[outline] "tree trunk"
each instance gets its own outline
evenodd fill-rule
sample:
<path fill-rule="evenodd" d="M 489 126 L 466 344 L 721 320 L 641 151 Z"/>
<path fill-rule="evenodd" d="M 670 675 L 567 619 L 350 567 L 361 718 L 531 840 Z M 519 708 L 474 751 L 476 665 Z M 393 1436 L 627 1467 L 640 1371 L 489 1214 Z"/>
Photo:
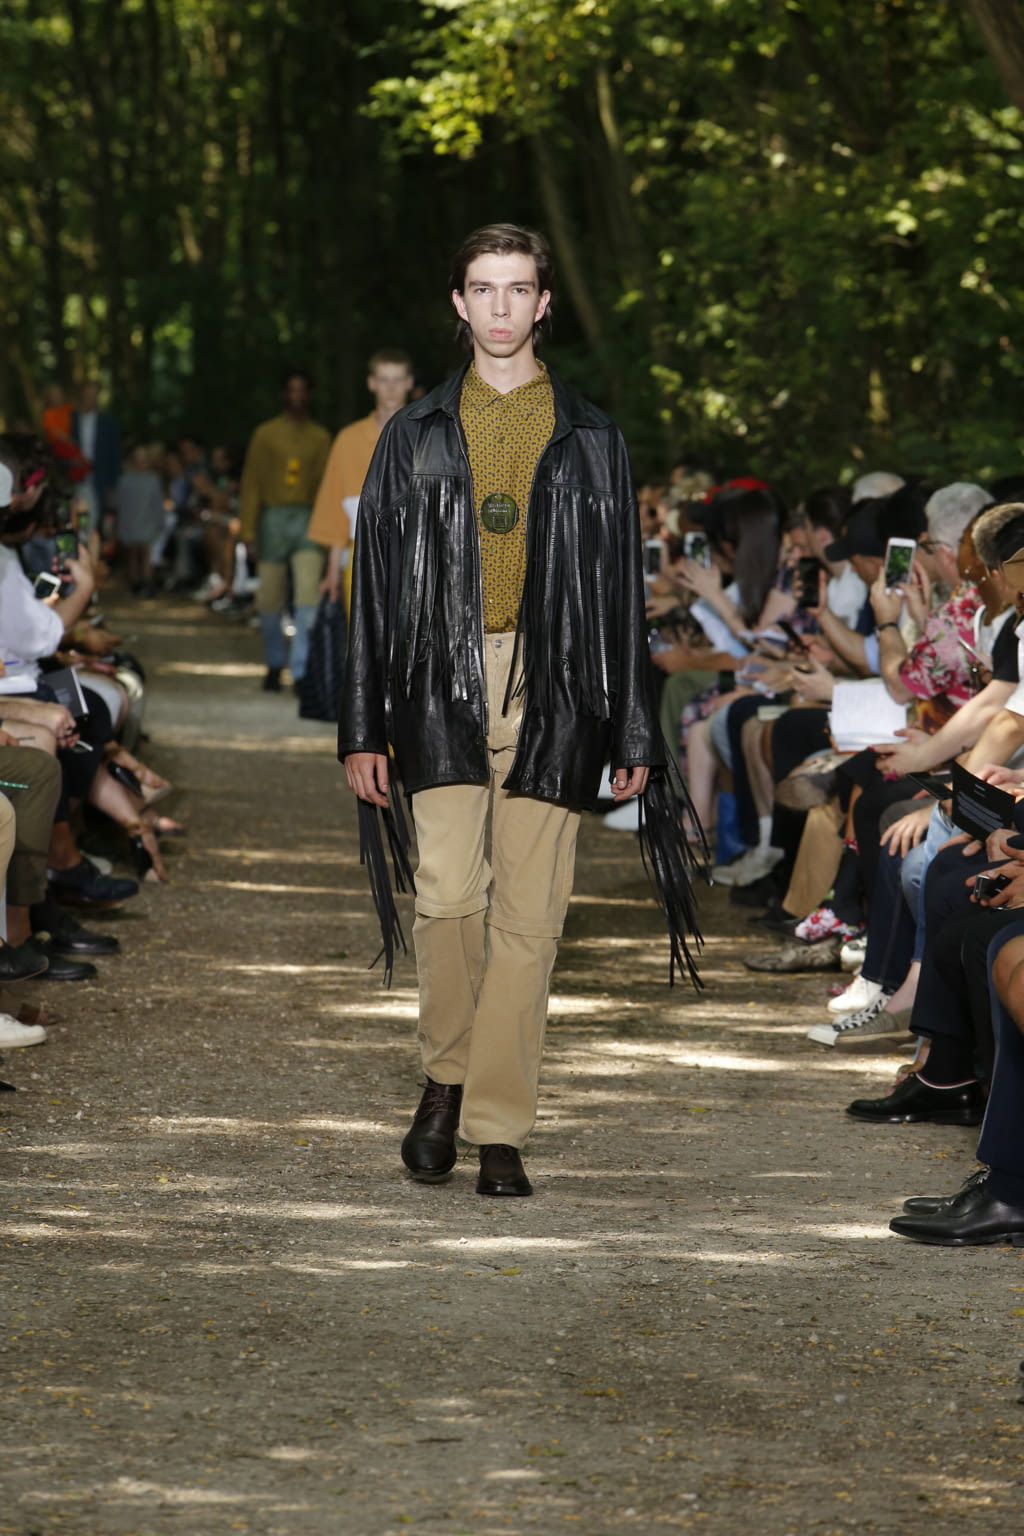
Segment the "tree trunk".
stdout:
<path fill-rule="evenodd" d="M 531 137 L 541 196 L 560 272 L 583 334 L 589 346 L 597 350 L 601 340 L 601 325 L 598 310 L 578 259 L 575 239 L 566 215 L 564 195 L 558 185 L 548 145 L 543 133 Z"/>
<path fill-rule="evenodd" d="M 1011 101 L 1019 110 L 1024 111 L 1024 8 L 1014 0 L 967 0 L 968 7 L 973 16 L 989 54 L 1002 80 Z"/>

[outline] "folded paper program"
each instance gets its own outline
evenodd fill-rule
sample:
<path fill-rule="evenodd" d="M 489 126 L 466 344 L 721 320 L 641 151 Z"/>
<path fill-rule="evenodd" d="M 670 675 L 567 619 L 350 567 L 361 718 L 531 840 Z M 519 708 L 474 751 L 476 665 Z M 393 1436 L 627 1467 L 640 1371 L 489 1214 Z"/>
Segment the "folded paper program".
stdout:
<path fill-rule="evenodd" d="M 837 751 L 857 751 L 876 745 L 898 741 L 897 732 L 907 725 L 907 706 L 894 700 L 880 678 L 835 683 L 830 714 L 830 734 Z"/>

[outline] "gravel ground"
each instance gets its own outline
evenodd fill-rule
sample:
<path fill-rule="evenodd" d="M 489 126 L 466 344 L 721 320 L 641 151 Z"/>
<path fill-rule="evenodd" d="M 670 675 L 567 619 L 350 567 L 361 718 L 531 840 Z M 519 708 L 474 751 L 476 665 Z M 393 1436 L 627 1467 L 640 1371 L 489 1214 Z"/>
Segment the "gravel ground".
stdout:
<path fill-rule="evenodd" d="M 585 821 L 576 892 L 556 972 L 540 1122 L 528 1149 L 535 1199 L 487 1202 L 474 1195 L 471 1153 L 446 1187 L 420 1187 L 403 1178 L 396 1150 L 417 1097 L 414 967 L 404 960 L 389 994 L 367 967 L 375 932 L 330 727 L 296 721 L 293 699 L 260 694 L 256 634 L 183 603 L 109 608 L 151 670 L 150 761 L 173 777 L 191 836 L 168 851 L 174 884 L 145 890 L 108 922 L 124 947 L 95 984 L 27 984 L 62 1017 L 44 1047 L 9 1054 L 3 1070 L 20 1088 L 0 1105 L 3 1185 L 4 1439 L 0 1532 L 212 1536 L 389 1536 L 413 1526 L 428 1536 L 688 1529 L 717 1533 L 1020 1532 L 1022 1528 L 1021 1254 L 1009 1249 L 956 1252 L 902 1243 L 886 1227 L 906 1193 L 954 1190 L 973 1161 L 973 1131 L 863 1126 L 842 1115 L 849 1098 L 890 1083 L 899 1055 L 840 1056 L 803 1038 L 824 1009 L 824 979 L 754 976 L 741 965 L 751 930 L 718 890 L 704 896 L 706 992 L 665 987 L 667 954 L 631 837 Z"/>

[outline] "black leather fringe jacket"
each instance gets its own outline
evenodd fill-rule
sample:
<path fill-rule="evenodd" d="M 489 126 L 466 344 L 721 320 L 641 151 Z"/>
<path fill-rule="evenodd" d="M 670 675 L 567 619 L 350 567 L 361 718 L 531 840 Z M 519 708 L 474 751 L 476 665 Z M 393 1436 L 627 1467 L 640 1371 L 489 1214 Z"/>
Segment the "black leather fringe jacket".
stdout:
<path fill-rule="evenodd" d="M 339 730 L 339 755 L 392 750 L 406 793 L 443 784 L 488 782 L 480 556 L 469 464 L 458 411 L 464 371 L 392 419 L 382 434 L 362 492 L 356 538 L 349 654 Z M 597 796 L 602 766 L 661 765 L 665 757 L 653 694 L 641 573 L 639 528 L 625 446 L 612 421 L 552 376 L 555 410 L 554 433 L 538 464 L 527 513 L 528 556 L 519 624 L 523 661 L 523 721 L 506 788 L 556 803 L 584 806 Z"/>
<path fill-rule="evenodd" d="M 596 799 L 603 767 L 651 766 L 651 781 L 637 812 L 642 851 L 670 930 L 670 978 L 678 966 L 699 983 L 688 940 L 700 943 L 690 882 L 695 862 L 682 829 L 685 820 L 699 832 L 685 789 L 667 758 L 658 720 L 647 639 L 638 520 L 625 444 L 613 422 L 552 374 L 556 426 L 537 467 L 527 513 L 527 564 L 516 642 L 523 658 L 523 718 L 505 789 L 568 806 L 586 806 Z M 361 495 L 355 545 L 349 648 L 339 722 L 339 758 L 358 752 L 386 754 L 390 745 L 405 793 L 445 784 L 489 782 L 480 554 L 468 455 L 458 413 L 464 370 L 391 420 L 381 435 Z M 405 946 L 385 875 L 383 843 L 372 808 L 361 803 L 361 838 L 382 925 L 387 981 L 396 940 Z M 400 890 L 408 877 L 400 804 L 396 796 L 385 821 Z"/>

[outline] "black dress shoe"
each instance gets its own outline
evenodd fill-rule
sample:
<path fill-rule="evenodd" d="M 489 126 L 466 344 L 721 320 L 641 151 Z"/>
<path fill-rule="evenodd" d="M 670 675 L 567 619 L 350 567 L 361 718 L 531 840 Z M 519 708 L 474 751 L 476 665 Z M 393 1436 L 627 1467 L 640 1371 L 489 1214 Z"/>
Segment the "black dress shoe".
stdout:
<path fill-rule="evenodd" d="M 401 1158 L 414 1179 L 424 1182 L 438 1182 L 448 1177 L 457 1162 L 455 1138 L 459 1120 L 463 1089 L 461 1084 L 444 1085 L 427 1078 L 426 1085 L 411 1126 L 401 1145 Z"/>
<path fill-rule="evenodd" d="M 48 952 L 69 955 L 111 955 L 120 952 L 120 942 L 114 935 L 95 932 L 85 928 L 55 902 L 49 900 L 31 907 L 31 920 L 34 934 L 48 941 Z"/>
<path fill-rule="evenodd" d="M 801 919 L 788 913 L 777 899 L 771 902 L 763 913 L 748 919 L 751 924 L 761 927 L 768 931 L 780 934 L 787 938 L 794 938 L 796 929 Z"/>
<path fill-rule="evenodd" d="M 96 978 L 98 974 L 96 967 L 91 962 L 75 959 L 52 950 L 49 940 L 36 943 L 35 947 L 40 950 L 48 960 L 48 964 L 40 979 L 58 981 L 78 981 Z"/>
<path fill-rule="evenodd" d="M 268 668 L 263 678 L 261 686 L 263 691 L 277 693 L 281 692 L 281 668 Z"/>
<path fill-rule="evenodd" d="M 729 887 L 729 904 L 747 907 L 762 907 L 771 900 L 776 893 L 776 886 L 771 874 L 767 874 L 747 885 Z"/>
<path fill-rule="evenodd" d="M 485 1144 L 480 1147 L 480 1171 L 475 1192 L 486 1197 L 507 1196 L 531 1196 L 533 1190 L 522 1163 L 519 1149 L 505 1144 Z"/>
<path fill-rule="evenodd" d="M 925 1123 L 972 1126 L 979 1125 L 984 1115 L 985 1101 L 981 1085 L 976 1081 L 953 1087 L 936 1087 L 923 1082 L 917 1074 L 911 1073 L 885 1098 L 856 1100 L 848 1106 L 846 1112 L 854 1118 L 877 1123 Z"/>
<path fill-rule="evenodd" d="M 903 1215 L 890 1221 L 890 1231 L 924 1243 L 945 1246 L 964 1246 L 1008 1243 L 1024 1248 L 1024 1208 L 1005 1204 L 989 1194 L 987 1183 L 979 1183 L 963 1190 L 942 1210 L 930 1215 Z"/>
<path fill-rule="evenodd" d="M 84 856 L 78 864 L 68 869 L 47 871 L 51 892 L 61 904 L 86 907 L 103 908 L 117 905 L 139 892 L 138 881 L 103 874 Z"/>
<path fill-rule="evenodd" d="M 917 1215 L 934 1215 L 946 1209 L 965 1191 L 984 1183 L 988 1176 L 989 1170 L 986 1166 L 981 1166 L 973 1171 L 954 1195 L 942 1196 L 909 1197 L 903 1201 L 903 1211 L 908 1214 Z"/>
<path fill-rule="evenodd" d="M 50 960 L 40 946 L 30 939 L 17 946 L 7 943 L 0 944 L 0 982 L 13 982 L 38 976 L 46 972 Z"/>

